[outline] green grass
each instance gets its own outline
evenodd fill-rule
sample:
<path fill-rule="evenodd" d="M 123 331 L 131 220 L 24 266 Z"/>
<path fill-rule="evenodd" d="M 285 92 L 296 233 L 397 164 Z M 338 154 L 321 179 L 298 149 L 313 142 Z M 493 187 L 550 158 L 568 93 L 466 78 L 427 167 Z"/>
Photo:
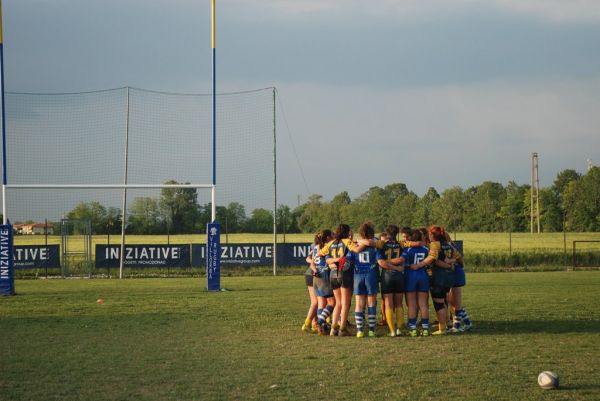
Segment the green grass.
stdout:
<path fill-rule="evenodd" d="M 197 278 L 118 280 L 17 280 L 17 296 L 0 298 L 0 393 L 3 400 L 353 400 L 441 399 L 474 400 L 596 400 L 600 391 L 600 313 L 595 301 L 600 297 L 600 272 L 555 272 L 547 273 L 507 273 L 469 274 L 464 298 L 476 326 L 473 333 L 441 338 L 329 338 L 301 333 L 300 328 L 308 304 L 302 277 L 223 277 L 222 285 L 231 291 L 207 294 L 204 281 Z M 557 391 L 543 391 L 537 387 L 536 376 L 542 369 L 558 372 L 563 387 Z M 104 304 L 95 303 L 100 296 L 106 300 Z"/>

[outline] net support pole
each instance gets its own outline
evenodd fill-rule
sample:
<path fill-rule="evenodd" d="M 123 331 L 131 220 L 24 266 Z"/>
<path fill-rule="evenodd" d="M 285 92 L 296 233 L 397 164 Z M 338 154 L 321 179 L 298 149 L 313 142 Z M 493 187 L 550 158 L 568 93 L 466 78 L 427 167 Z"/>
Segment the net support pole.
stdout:
<path fill-rule="evenodd" d="M 273 205 L 273 275 L 276 276 L 277 272 L 277 180 L 276 157 L 276 108 L 275 110 L 276 102 L 276 95 L 275 88 L 273 88 L 273 178 L 274 182 L 273 199 L 274 204 Z"/>
<path fill-rule="evenodd" d="M 125 251 L 125 238 L 126 216 L 127 194 L 127 188 L 123 187 L 122 210 L 121 239 L 119 266 L 119 278 L 122 280 L 123 274 Z M 125 132 L 125 142 L 124 165 L 124 175 L 123 180 L 125 186 L 128 182 L 128 142 L 129 130 L 130 108 L 130 88 L 127 86 L 126 107 Z"/>
<path fill-rule="evenodd" d="M 1 115 L 2 123 L 1 121 L 2 137 L 2 166 L 3 170 L 2 191 L 2 204 L 3 224 L 6 225 L 8 220 L 7 217 L 6 196 L 7 174 L 7 164 L 6 141 L 5 103 L 4 67 L 3 42 L 3 24 L 2 5 L 2 1 L 0 0 L 0 79 Z"/>

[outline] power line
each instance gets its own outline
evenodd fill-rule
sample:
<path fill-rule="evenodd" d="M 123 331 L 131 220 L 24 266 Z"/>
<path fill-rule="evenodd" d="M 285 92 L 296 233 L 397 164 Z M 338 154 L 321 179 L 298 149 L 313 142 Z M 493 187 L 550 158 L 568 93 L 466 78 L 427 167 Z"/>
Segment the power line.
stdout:
<path fill-rule="evenodd" d="M 300 160 L 292 137 L 288 122 L 286 117 L 281 99 L 281 96 L 275 87 L 276 94 L 277 92 L 277 97 L 286 128 L 292 147 L 293 152 L 297 162 L 301 175 L 306 190 L 307 198 L 311 192 L 310 192 Z"/>

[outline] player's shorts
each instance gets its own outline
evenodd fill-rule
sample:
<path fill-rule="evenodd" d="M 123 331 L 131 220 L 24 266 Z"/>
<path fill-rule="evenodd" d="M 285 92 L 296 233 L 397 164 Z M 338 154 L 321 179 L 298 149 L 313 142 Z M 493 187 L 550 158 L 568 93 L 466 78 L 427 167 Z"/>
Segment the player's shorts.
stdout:
<path fill-rule="evenodd" d="M 438 286 L 439 285 L 435 285 L 431 286 L 430 291 L 432 298 L 445 298 L 448 293 L 450 289 L 450 287 Z"/>
<path fill-rule="evenodd" d="M 331 270 L 327 269 L 319 272 L 321 277 L 314 277 L 313 282 L 313 286 L 315 293 L 318 297 L 332 297 L 333 293 L 330 278 L 330 271 Z"/>
<path fill-rule="evenodd" d="M 338 289 L 341 288 L 342 284 L 342 280 L 341 273 L 336 269 L 330 271 L 330 283 L 332 290 Z"/>
<path fill-rule="evenodd" d="M 463 266 L 461 265 L 455 265 L 454 273 L 454 283 L 453 287 L 461 287 L 466 285 L 466 278 Z"/>
<path fill-rule="evenodd" d="M 333 289 L 343 288 L 347 288 L 352 289 L 353 287 L 354 276 L 352 270 L 346 271 L 340 271 L 335 269 L 330 271 L 330 280 L 332 288 Z"/>
<path fill-rule="evenodd" d="M 355 295 L 377 295 L 379 288 L 379 278 L 378 269 L 372 269 L 367 273 L 354 273 L 354 286 L 353 290 Z"/>
<path fill-rule="evenodd" d="M 403 293 L 405 285 L 404 273 L 396 271 L 392 271 L 383 269 L 381 273 L 381 280 L 380 278 L 381 286 L 381 294 L 399 293 Z"/>
<path fill-rule="evenodd" d="M 406 269 L 404 273 L 405 285 L 405 292 L 429 292 L 430 285 L 429 282 L 429 275 L 428 277 L 425 267 L 417 270 Z"/>

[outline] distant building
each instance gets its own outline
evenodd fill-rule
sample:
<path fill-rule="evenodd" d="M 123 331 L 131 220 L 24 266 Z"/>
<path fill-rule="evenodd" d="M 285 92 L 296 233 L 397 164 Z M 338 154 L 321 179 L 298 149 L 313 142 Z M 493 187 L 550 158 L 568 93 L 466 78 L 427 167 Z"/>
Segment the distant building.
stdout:
<path fill-rule="evenodd" d="M 33 223 L 31 224 L 15 224 L 13 228 L 16 234 L 29 235 L 42 235 L 46 233 L 46 228 L 49 235 L 53 235 L 53 229 L 52 225 L 43 223 Z"/>

